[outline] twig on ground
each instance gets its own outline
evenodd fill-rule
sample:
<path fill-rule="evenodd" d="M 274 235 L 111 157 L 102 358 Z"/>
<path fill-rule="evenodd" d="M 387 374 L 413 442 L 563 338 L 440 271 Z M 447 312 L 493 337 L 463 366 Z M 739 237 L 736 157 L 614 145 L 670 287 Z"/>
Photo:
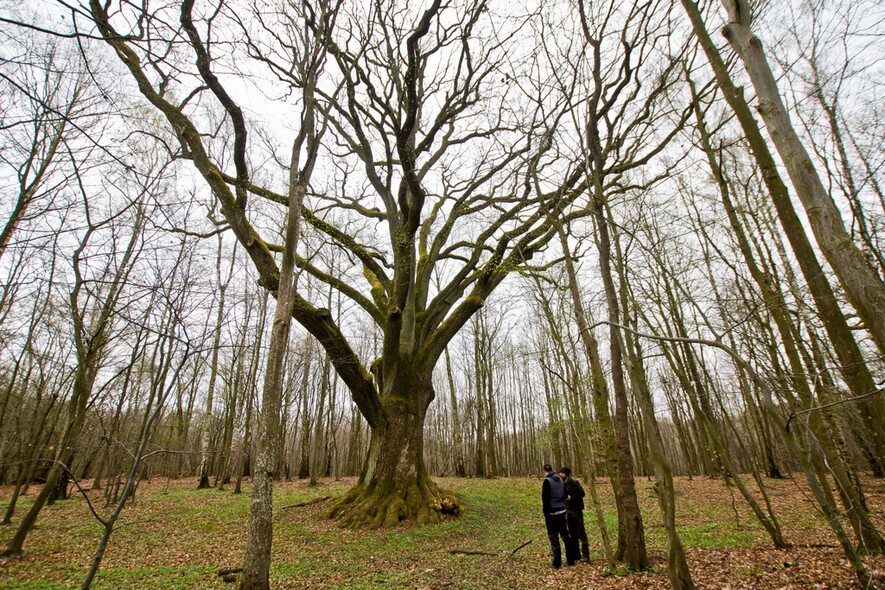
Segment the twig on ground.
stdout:
<path fill-rule="evenodd" d="M 528 540 L 516 548 L 509 554 L 508 559 L 513 559 L 514 555 L 520 550 L 533 542 L 532 540 Z"/>
<path fill-rule="evenodd" d="M 502 556 L 503 551 L 495 552 L 497 553 L 481 551 L 464 550 L 454 549 L 447 552 L 450 554 L 479 555 L 490 556 Z M 507 554 L 507 559 L 512 559 L 517 552 L 526 546 L 532 543 L 532 539 L 523 543 Z"/>

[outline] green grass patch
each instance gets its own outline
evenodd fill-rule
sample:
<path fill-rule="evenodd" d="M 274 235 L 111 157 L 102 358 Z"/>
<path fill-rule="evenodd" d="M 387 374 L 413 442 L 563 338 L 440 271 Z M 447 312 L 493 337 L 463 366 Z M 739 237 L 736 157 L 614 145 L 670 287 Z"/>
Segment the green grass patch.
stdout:
<path fill-rule="evenodd" d="M 541 512 L 541 478 L 462 479 L 444 478 L 437 480 L 441 488 L 456 494 L 467 510 L 462 517 L 423 527 L 404 525 L 392 530 L 357 531 L 341 528 L 324 517 L 331 500 L 305 506 L 297 505 L 317 498 L 340 497 L 354 481 L 324 482 L 312 489 L 303 481 L 276 485 L 271 585 L 275 588 L 529 588 L 616 587 L 621 576 L 643 575 L 651 587 L 669 587 L 663 558 L 666 539 L 650 481 L 637 481 L 649 553 L 654 556 L 652 571 L 636 574 L 619 563 L 613 571 L 606 567 L 596 518 L 588 494 L 585 520 L 594 564 L 549 571 L 549 546 Z M 249 487 L 237 496 L 230 491 L 196 490 L 196 480 L 142 483 L 134 500 L 125 509 L 93 587 L 99 589 L 236 588 L 220 579 L 219 570 L 242 567 L 248 533 Z M 45 509 L 25 546 L 23 558 L 0 562 L 0 589 L 32 590 L 80 588 L 102 531 L 80 497 Z M 765 533 L 740 501 L 737 521 L 729 492 L 717 481 L 697 479 L 693 482 L 678 480 L 677 528 L 684 547 L 693 551 L 722 553 L 741 548 L 759 549 L 771 545 Z M 785 527 L 826 533 L 826 527 L 807 502 L 798 501 L 777 513 Z M 617 538 L 617 516 L 607 481 L 598 483 L 606 524 L 613 544 Z M 23 498 L 12 526 L 0 529 L 0 543 L 6 545 L 31 500 Z M 750 562 L 730 570 L 753 577 L 767 570 Z M 109 513 L 98 494 L 92 500 L 102 514 Z M 786 488 L 793 483 L 771 483 Z"/>

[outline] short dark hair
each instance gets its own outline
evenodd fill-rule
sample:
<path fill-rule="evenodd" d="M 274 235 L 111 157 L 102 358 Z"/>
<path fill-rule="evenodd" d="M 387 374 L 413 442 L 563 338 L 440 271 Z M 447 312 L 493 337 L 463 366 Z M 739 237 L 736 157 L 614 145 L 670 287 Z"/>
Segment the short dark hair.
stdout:
<path fill-rule="evenodd" d="M 547 472 L 551 472 L 553 471 L 552 467 L 549 463 L 545 463 L 543 466 L 544 471 Z"/>
<path fill-rule="evenodd" d="M 560 473 L 564 474 L 566 477 L 570 477 L 571 473 L 571 472 L 570 468 L 566 467 L 564 467 L 560 469 Z"/>

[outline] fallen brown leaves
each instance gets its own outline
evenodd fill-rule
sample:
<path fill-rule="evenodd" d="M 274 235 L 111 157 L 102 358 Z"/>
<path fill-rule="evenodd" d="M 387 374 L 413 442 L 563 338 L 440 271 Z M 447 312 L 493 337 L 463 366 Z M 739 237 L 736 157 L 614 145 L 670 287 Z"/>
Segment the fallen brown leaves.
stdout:
<path fill-rule="evenodd" d="M 549 570 L 548 545 L 540 513 L 540 480 L 531 478 L 490 480 L 443 479 L 439 484 L 457 495 L 467 509 L 465 517 L 422 528 L 403 526 L 391 531 L 349 531 L 322 517 L 329 500 L 343 493 L 354 481 L 326 482 L 311 489 L 306 482 L 289 482 L 276 485 L 277 510 L 271 575 L 273 588 L 406 588 L 413 589 L 474 588 L 635 589 L 670 588 L 665 565 L 663 529 L 650 481 L 637 482 L 654 572 L 610 572 L 600 559 L 601 549 L 591 513 L 585 514 L 594 562 L 556 571 Z M 793 549 L 776 551 L 740 497 L 717 479 L 677 479 L 678 525 L 696 586 L 703 588 L 778 590 L 859 587 L 828 527 L 816 513 L 801 480 L 766 481 L 772 504 Z M 115 532 L 95 588 L 235 588 L 236 570 L 242 563 L 248 528 L 248 492 L 235 497 L 230 491 L 196 490 L 196 480 L 155 480 L 141 484 L 134 502 L 123 512 L 126 526 Z M 46 508 L 20 559 L 0 563 L 0 588 L 78 588 L 102 530 L 89 516 L 81 498 Z M 864 479 L 869 505 L 879 530 L 885 530 L 885 481 Z M 865 557 L 865 563 L 882 581 L 885 570 L 885 556 Z M 613 514 L 610 487 L 603 479 L 598 484 L 610 519 Z M 15 532 L 13 527 L 0 528 L 0 542 L 4 542 Z M 8 496 L 8 489 L 0 488 L 0 500 Z"/>

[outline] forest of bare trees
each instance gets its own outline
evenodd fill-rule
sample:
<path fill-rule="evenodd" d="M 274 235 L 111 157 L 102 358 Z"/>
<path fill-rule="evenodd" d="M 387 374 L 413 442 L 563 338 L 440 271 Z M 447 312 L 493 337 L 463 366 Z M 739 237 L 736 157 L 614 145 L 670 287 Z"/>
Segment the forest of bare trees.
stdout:
<path fill-rule="evenodd" d="M 437 487 L 433 477 L 538 476 L 543 462 L 569 466 L 588 483 L 588 528 L 601 522 L 607 557 L 641 571 L 649 565 L 634 481 L 653 477 L 667 537 L 668 567 L 673 588 L 693 588 L 675 522 L 673 476 L 727 478 L 779 548 L 786 545 L 765 481 L 791 474 L 805 480 L 861 584 L 872 583 L 864 555 L 885 552 L 883 534 L 867 508 L 861 476 L 885 477 L 885 215 L 884 10 L 874 1 L 644 0 L 451 1 L 187 0 L 156 4 L 103 0 L 0 4 L 0 276 L 0 484 L 15 489 L 1 523 L 11 532 L 6 555 L 22 553 L 42 508 L 85 487 L 103 490 L 107 528 L 93 568 L 97 570 L 117 516 L 143 479 L 194 476 L 199 487 L 253 493 L 243 588 L 268 587 L 275 480 L 357 477 L 357 484 L 328 513 L 353 528 L 433 523 L 462 512 L 461 500 Z M 609 541 L 597 494 L 615 494 L 619 525 Z M 42 491 L 24 510 L 16 502 L 33 485 Z"/>

